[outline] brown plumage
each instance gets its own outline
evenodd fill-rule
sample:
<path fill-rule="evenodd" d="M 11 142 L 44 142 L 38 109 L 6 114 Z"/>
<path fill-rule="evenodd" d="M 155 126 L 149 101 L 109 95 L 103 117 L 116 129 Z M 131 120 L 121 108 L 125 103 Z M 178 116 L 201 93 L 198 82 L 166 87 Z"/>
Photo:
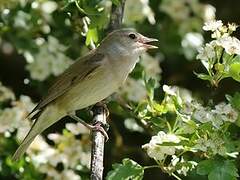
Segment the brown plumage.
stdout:
<path fill-rule="evenodd" d="M 146 43 L 156 41 L 156 39 L 147 38 L 132 30 L 126 29 L 121 30 L 118 30 L 111 33 L 104 39 L 99 47 L 77 61 L 73 64 L 62 74 L 57 78 L 55 82 L 50 88 L 47 94 L 32 111 L 29 116 L 31 118 L 36 120 L 28 133 L 13 156 L 13 159 L 16 160 L 23 155 L 35 137 L 58 120 L 72 112 L 92 105 L 102 100 L 110 95 L 118 89 L 126 79 L 128 75 L 133 69 L 138 60 L 139 57 L 145 50 L 156 47 Z"/>

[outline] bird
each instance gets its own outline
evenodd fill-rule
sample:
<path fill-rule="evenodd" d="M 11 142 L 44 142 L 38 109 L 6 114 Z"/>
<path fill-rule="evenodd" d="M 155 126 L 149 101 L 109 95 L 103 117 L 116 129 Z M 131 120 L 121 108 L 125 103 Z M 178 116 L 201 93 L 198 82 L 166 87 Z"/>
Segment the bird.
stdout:
<path fill-rule="evenodd" d="M 75 111 L 85 108 L 103 100 L 118 90 L 120 86 L 124 83 L 130 73 L 134 68 L 140 57 L 147 49 L 159 48 L 149 43 L 159 41 L 154 38 L 149 38 L 137 32 L 133 29 L 123 28 L 114 31 L 110 33 L 103 39 L 98 47 L 92 50 L 84 56 L 78 59 L 60 75 L 56 79 L 52 86 L 48 89 L 46 96 L 42 98 L 35 108 L 29 113 L 28 118 L 34 120 L 34 123 L 22 142 L 20 144 L 13 156 L 12 159 L 16 161 L 24 154 L 37 135 L 41 133 L 50 126 L 58 121 L 63 117 L 68 116 L 79 121 L 79 118 L 75 115 Z M 89 125 L 90 128 L 94 128 L 94 126 Z M 81 122 L 86 125 L 87 123 Z"/>

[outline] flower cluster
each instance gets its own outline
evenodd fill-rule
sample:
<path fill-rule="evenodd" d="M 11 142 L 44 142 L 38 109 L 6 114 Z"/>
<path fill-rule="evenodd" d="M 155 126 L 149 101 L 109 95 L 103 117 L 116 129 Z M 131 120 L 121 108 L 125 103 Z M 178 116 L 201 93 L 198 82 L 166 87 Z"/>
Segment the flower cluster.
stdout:
<path fill-rule="evenodd" d="M 238 116 L 238 112 L 230 105 L 232 104 L 226 104 L 225 102 L 221 102 L 223 103 L 218 104 L 212 109 L 208 107 L 204 107 L 201 105 L 197 103 L 195 105 L 193 102 L 193 118 L 198 121 L 202 123 L 211 122 L 215 128 L 221 128 L 219 127 L 225 123 L 223 122 L 230 122 L 234 123 L 237 120 Z"/>
<path fill-rule="evenodd" d="M 236 158 L 238 154 L 238 148 L 230 145 L 232 140 L 227 133 L 229 125 L 235 126 L 239 118 L 239 112 L 232 101 L 239 96 L 233 97 L 235 98 L 228 97 L 229 102 L 223 102 L 210 106 L 205 106 L 193 97 L 190 91 L 176 86 L 170 87 L 172 86 L 163 85 L 163 91 L 165 92 L 165 96 L 161 103 L 153 101 L 146 106 L 148 107 L 143 110 L 137 108 L 138 117 L 145 121 L 148 123 L 152 122 L 153 129 L 158 129 L 157 134 L 151 138 L 150 142 L 144 145 L 143 148 L 146 149 L 148 156 L 154 159 L 161 169 L 167 173 L 175 176 L 174 172 L 185 175 L 186 176 L 187 172 L 195 168 L 198 163 L 193 161 L 189 161 L 185 159 L 188 155 L 187 152 L 199 153 L 207 157 L 214 157 L 216 154 L 224 157 L 230 156 Z M 171 163 L 164 161 L 171 156 L 172 160 Z"/>
<path fill-rule="evenodd" d="M 44 80 L 52 74 L 56 76 L 63 72 L 72 62 L 64 53 L 66 49 L 65 45 L 60 44 L 58 40 L 55 38 L 49 35 L 47 43 L 42 39 L 41 38 L 36 40 L 36 43 L 40 44 L 39 45 L 39 51 L 38 53 L 33 55 L 33 57 L 31 54 L 27 53 L 24 54 L 26 59 L 29 63 L 27 66 L 27 70 L 29 70 L 32 79 L 42 81 Z"/>
<path fill-rule="evenodd" d="M 124 16 L 124 23 L 127 24 L 132 24 L 136 22 L 140 22 L 142 21 L 146 18 L 148 19 L 149 23 L 154 24 L 155 24 L 156 20 L 155 21 L 154 13 L 150 7 L 149 4 L 149 0 L 128 0 L 130 1 L 126 1 Z M 138 13 L 141 12 L 143 13 Z"/>
<path fill-rule="evenodd" d="M 54 179 L 63 179 L 67 177 L 65 176 L 71 175 L 75 180 L 80 179 L 80 176 L 74 171 L 77 170 L 81 171 L 85 168 L 90 169 L 90 142 L 87 134 L 83 134 L 82 139 L 78 140 L 72 132 L 65 130 L 63 134 L 58 134 L 56 133 L 48 135 L 48 139 L 52 140 L 55 144 L 55 148 L 49 145 L 41 138 L 36 139 L 30 147 L 28 151 L 28 154 L 31 159 L 40 172 L 46 173 L 49 178 Z M 63 164 L 63 169 L 60 173 L 56 168 L 58 164 Z M 78 125 L 77 124 L 75 128 L 73 124 L 71 124 L 71 128 L 76 130 Z M 82 128 L 85 130 L 85 127 Z M 89 131 L 84 131 L 87 132 Z"/>
<path fill-rule="evenodd" d="M 166 134 L 165 132 L 161 131 L 155 136 L 152 136 L 150 142 L 142 146 L 143 148 L 147 150 L 148 155 L 156 160 L 160 161 L 164 159 L 165 159 L 166 155 L 174 155 L 177 148 L 182 148 L 176 145 L 164 145 L 164 143 L 171 143 L 176 144 L 180 143 L 180 139 L 174 134 Z"/>
<path fill-rule="evenodd" d="M 26 158 L 27 161 L 31 161 L 36 168 L 38 168 L 38 171 L 44 174 L 46 174 L 47 178 L 54 179 L 70 179 L 68 178 L 79 180 L 81 179 L 79 175 L 74 171 L 87 171 L 90 167 L 90 151 L 89 130 L 85 127 L 79 123 L 67 123 L 66 128 L 62 134 L 55 133 L 48 135 L 48 139 L 54 142 L 54 146 L 49 145 L 44 137 L 40 135 L 35 138 L 35 139 L 26 152 L 28 156 Z M 21 95 L 17 101 L 11 90 L 7 88 L 0 83 L 0 104 L 7 101 L 11 100 L 11 107 L 7 107 L 0 109 L 0 135 L 3 134 L 2 138 L 8 138 L 15 135 L 16 139 L 20 142 L 23 140 L 30 128 L 32 123 L 27 119 L 25 119 L 26 115 L 32 110 L 35 105 L 28 96 Z M 63 170 L 60 172 L 56 169 L 59 164 L 63 164 Z M 75 137 L 75 135 L 81 135 L 80 139 Z"/>
<path fill-rule="evenodd" d="M 188 0 L 177 0 L 179 1 L 171 0 L 163 0 L 160 4 L 159 9 L 170 17 L 172 21 L 169 22 L 169 19 L 166 20 L 166 25 L 164 26 L 169 26 L 169 33 L 172 33 L 171 29 L 177 27 L 178 31 L 176 35 L 181 37 L 181 50 L 185 56 L 189 60 L 193 60 L 197 54 L 197 50 L 203 45 L 203 40 L 202 29 L 201 29 L 203 22 L 207 22 L 215 19 L 215 15 L 216 9 L 211 5 L 202 3 L 197 0 L 192 1 Z M 180 45 L 177 42 L 176 45 Z"/>
<path fill-rule="evenodd" d="M 147 98 L 147 92 L 144 86 L 144 83 L 142 79 L 137 79 L 130 77 L 129 76 L 125 83 L 120 89 L 120 94 L 125 97 L 129 100 L 134 102 L 138 102 Z M 140 63 L 141 67 L 147 76 L 152 77 L 156 79 L 160 79 L 161 68 L 160 67 L 159 62 L 160 58 L 156 56 L 157 57 L 153 57 L 148 54 L 149 53 L 144 53 L 141 58 Z"/>
<path fill-rule="evenodd" d="M 3 85 L 0 81 L 0 103 L 8 100 L 14 100 L 15 98 L 15 96 L 13 92 L 8 88 L 4 86 Z"/>
<path fill-rule="evenodd" d="M 227 149 L 225 145 L 227 143 L 221 137 L 219 134 L 215 133 L 214 133 L 209 136 L 211 137 L 204 136 L 206 137 L 200 137 L 200 138 L 196 140 L 196 144 L 194 145 L 193 150 L 200 151 L 204 152 L 210 155 L 214 155 L 218 154 L 222 156 L 226 156 L 227 154 Z"/>
<path fill-rule="evenodd" d="M 164 170 L 168 172 L 172 172 L 177 171 L 178 174 L 183 174 L 181 175 L 187 176 L 187 173 L 192 170 L 196 167 L 198 163 L 194 161 L 188 161 L 183 158 L 185 157 L 182 157 L 180 158 L 175 155 L 172 155 L 172 158 L 170 164 L 166 167 L 164 167 Z"/>
<path fill-rule="evenodd" d="M 227 77 L 231 77 L 237 81 L 240 81 L 239 71 L 240 63 L 239 57 L 240 55 L 240 40 L 235 37 L 231 35 L 236 30 L 238 26 L 233 23 L 229 23 L 228 25 L 224 25 L 221 20 L 217 20 L 211 21 L 204 23 L 203 30 L 207 31 L 211 31 L 211 36 L 213 40 L 205 45 L 204 47 L 200 48 L 197 57 L 201 62 L 207 70 L 208 74 L 198 74 L 198 77 L 205 80 L 209 80 L 213 86 L 218 86 L 219 82 L 223 79 Z"/>
<path fill-rule="evenodd" d="M 183 35 L 190 32 L 194 32 L 193 30 L 197 28 L 199 32 L 202 21 L 207 21 L 214 20 L 215 18 L 215 14 L 216 10 L 212 5 L 208 4 L 203 4 L 198 1 L 198 0 L 194 1 L 186 0 L 181 0 L 177 1 L 171 0 L 164 0 L 160 5 L 160 10 L 162 11 L 172 18 L 173 21 L 179 25 L 179 33 Z"/>
<path fill-rule="evenodd" d="M 22 132 L 29 129 L 30 123 L 26 120 L 24 120 L 25 117 L 31 108 L 33 108 L 34 104 L 32 103 L 30 98 L 27 96 L 22 95 L 18 101 L 12 101 L 12 107 L 7 107 L 3 109 L 0 109 L 0 125 L 1 123 L 0 129 L 0 133 L 13 132 L 14 132 L 15 129 L 20 127 L 19 133 L 17 133 L 17 137 L 21 137 Z"/>

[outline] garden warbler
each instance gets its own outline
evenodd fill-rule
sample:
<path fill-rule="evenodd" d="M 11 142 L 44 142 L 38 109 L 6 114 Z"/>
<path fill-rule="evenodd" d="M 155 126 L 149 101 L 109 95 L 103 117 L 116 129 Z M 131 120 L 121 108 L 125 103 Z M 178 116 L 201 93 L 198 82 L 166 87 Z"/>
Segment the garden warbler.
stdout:
<path fill-rule="evenodd" d="M 19 159 L 27 149 L 36 136 L 54 123 L 58 121 L 63 117 L 68 115 L 75 119 L 72 112 L 89 106 L 101 101 L 116 91 L 124 82 L 129 74 L 133 69 L 138 61 L 140 55 L 148 49 L 157 48 L 157 47 L 147 43 L 155 41 L 158 39 L 148 38 L 131 29 L 121 29 L 112 32 L 105 37 L 97 48 L 78 60 L 74 63 L 56 79 L 55 83 L 51 86 L 46 95 L 31 112 L 29 117 L 35 121 L 30 130 L 18 148 L 13 156 L 13 160 Z"/>

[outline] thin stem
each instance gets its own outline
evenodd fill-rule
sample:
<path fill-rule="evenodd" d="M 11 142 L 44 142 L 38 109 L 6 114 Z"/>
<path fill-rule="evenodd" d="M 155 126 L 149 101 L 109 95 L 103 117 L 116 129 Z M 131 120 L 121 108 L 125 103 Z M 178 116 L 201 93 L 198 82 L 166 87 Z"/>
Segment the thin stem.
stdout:
<path fill-rule="evenodd" d="M 88 13 L 83 9 L 82 9 L 78 3 L 78 0 L 76 0 L 74 1 L 76 6 L 81 13 L 86 15 L 93 16 L 100 16 L 100 14 L 95 14 L 97 13 L 91 14 L 93 13 Z"/>
<path fill-rule="evenodd" d="M 172 177 L 173 176 L 178 180 L 183 180 L 181 178 L 176 175 L 177 174 L 172 173 Z"/>
<path fill-rule="evenodd" d="M 147 169 L 156 168 L 160 168 L 160 166 L 158 165 L 153 165 L 149 166 L 144 166 L 143 169 Z"/>
<path fill-rule="evenodd" d="M 172 129 L 170 124 L 167 120 L 166 122 L 168 129 L 168 130 L 171 134 L 172 130 Z"/>

